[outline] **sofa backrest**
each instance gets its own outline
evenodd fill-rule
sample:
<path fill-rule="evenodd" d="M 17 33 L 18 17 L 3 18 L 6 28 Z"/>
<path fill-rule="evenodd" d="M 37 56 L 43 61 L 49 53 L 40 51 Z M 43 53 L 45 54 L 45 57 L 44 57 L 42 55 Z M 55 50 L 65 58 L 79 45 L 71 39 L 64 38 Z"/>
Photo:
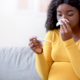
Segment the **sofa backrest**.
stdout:
<path fill-rule="evenodd" d="M 38 74 L 36 68 L 35 57 L 35 53 L 28 47 L 0 47 L 0 80 L 41 80 L 41 79 Z"/>

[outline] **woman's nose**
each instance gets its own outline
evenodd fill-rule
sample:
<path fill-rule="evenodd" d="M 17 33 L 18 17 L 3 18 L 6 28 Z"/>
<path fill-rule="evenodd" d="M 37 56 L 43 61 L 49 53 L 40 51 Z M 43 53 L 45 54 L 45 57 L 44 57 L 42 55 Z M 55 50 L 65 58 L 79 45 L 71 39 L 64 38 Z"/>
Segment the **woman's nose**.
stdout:
<path fill-rule="evenodd" d="M 63 19 L 67 19 L 66 15 L 63 15 L 62 17 Z"/>

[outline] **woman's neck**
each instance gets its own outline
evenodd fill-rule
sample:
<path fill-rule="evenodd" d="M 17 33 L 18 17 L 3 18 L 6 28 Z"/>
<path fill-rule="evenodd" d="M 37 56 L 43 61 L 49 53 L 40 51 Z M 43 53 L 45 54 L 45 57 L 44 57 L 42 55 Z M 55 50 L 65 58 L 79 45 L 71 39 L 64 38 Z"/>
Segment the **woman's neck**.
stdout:
<path fill-rule="evenodd" d="M 72 29 L 73 36 L 74 35 L 75 35 L 80 33 L 80 25 L 77 26 Z"/>
<path fill-rule="evenodd" d="M 80 26 L 78 26 L 74 28 L 73 27 L 72 32 L 73 38 L 75 42 L 79 40 L 80 38 Z"/>

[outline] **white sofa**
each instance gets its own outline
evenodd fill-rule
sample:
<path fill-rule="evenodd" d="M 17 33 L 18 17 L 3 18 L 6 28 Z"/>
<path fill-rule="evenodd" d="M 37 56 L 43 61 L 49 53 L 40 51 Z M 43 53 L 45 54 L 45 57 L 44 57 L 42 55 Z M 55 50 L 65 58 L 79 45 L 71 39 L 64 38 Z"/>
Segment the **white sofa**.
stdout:
<path fill-rule="evenodd" d="M 0 80 L 42 80 L 39 76 L 36 69 L 35 58 L 35 53 L 28 47 L 0 47 Z"/>

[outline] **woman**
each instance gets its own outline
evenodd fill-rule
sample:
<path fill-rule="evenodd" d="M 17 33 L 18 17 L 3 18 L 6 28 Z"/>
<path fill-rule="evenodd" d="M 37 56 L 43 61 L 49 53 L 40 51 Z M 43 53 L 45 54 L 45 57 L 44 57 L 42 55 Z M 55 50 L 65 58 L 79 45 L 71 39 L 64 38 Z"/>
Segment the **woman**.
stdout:
<path fill-rule="evenodd" d="M 34 40 L 38 37 L 34 37 L 30 39 L 30 41 L 29 45 L 32 50 L 36 53 L 36 67 L 38 72 L 40 76 L 43 80 L 80 80 L 80 0 L 52 0 L 49 7 L 48 12 L 46 24 L 45 27 L 46 25 L 46 30 L 48 31 L 45 37 L 45 39 L 53 41 L 52 43 L 50 42 L 44 42 L 43 48 L 41 42 L 36 40 Z M 56 28 L 56 24 L 59 19 L 62 24 L 63 25 L 61 25 L 57 27 Z M 64 21 L 60 19 L 67 19 L 69 22 L 69 23 L 65 20 Z"/>

